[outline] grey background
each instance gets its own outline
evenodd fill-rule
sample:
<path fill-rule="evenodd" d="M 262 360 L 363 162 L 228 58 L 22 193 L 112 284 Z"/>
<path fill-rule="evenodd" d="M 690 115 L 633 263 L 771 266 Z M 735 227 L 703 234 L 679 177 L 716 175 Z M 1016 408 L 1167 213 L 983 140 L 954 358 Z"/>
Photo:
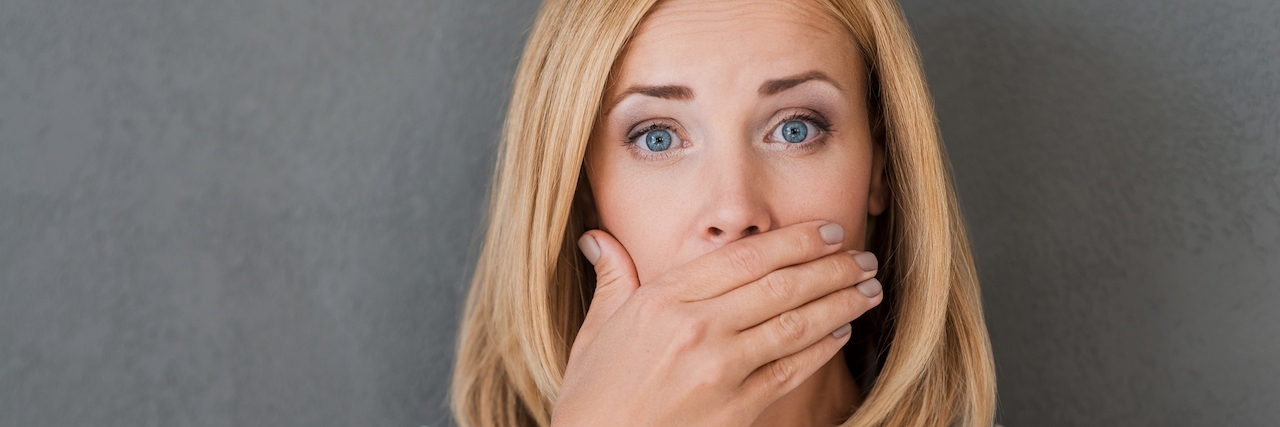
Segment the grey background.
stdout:
<path fill-rule="evenodd" d="M 0 426 L 447 425 L 445 402 L 457 318 L 511 74 L 537 4 L 533 1 L 449 0 L 204 0 L 0 0 Z M 903 3 L 923 53 L 972 234 L 998 363 L 1003 423 L 1013 426 L 1269 426 L 1280 418 L 1280 152 L 1280 3 L 1272 1 L 908 0 Z"/>

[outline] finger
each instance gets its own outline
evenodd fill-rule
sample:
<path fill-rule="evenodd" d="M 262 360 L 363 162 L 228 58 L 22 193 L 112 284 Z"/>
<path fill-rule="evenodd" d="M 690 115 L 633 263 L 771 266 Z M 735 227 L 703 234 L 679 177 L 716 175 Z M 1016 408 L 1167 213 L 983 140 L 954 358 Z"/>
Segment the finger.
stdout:
<path fill-rule="evenodd" d="M 813 260 L 838 250 L 844 241 L 844 231 L 839 224 L 822 221 L 810 221 L 743 238 L 702 256 L 686 265 L 676 269 L 674 274 L 681 278 L 700 277 L 711 279 L 696 281 L 682 281 L 683 286 L 676 292 L 679 299 L 686 301 L 697 301 L 716 297 L 752 281 L 756 280 L 777 269 Z"/>
<path fill-rule="evenodd" d="M 882 299 L 881 284 L 873 278 L 852 287 L 842 289 L 790 311 L 784 312 L 759 325 L 746 330 L 737 335 L 734 345 L 746 355 L 744 361 L 757 367 L 789 356 L 809 347 L 878 304 Z"/>
<path fill-rule="evenodd" d="M 827 333 L 821 339 L 798 352 L 761 366 L 746 377 L 741 388 L 747 398 L 762 407 L 767 406 L 796 388 L 830 360 L 850 339 L 851 327 L 847 324 L 834 332 Z"/>
<path fill-rule="evenodd" d="M 716 298 L 705 301 L 737 330 L 744 330 L 757 325 L 786 311 L 794 309 L 838 290 L 853 286 L 875 276 L 878 266 L 877 258 L 871 252 L 847 251 L 826 256 L 817 260 L 776 270 L 759 279 Z"/>
<path fill-rule="evenodd" d="M 600 328 L 634 292 L 640 286 L 633 261 L 624 247 L 608 233 L 600 230 L 590 230 L 579 239 L 579 246 L 583 253 L 594 266 L 597 278 L 595 291 L 582 326 L 575 339 L 571 355 L 579 348 L 589 345 Z"/>

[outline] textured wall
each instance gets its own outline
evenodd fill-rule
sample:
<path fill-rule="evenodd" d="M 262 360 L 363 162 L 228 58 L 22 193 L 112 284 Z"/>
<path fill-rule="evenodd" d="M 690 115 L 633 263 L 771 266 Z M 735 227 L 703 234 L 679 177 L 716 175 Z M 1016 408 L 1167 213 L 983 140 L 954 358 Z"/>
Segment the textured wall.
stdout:
<path fill-rule="evenodd" d="M 480 213 L 510 77 L 537 3 L 504 1 L 340 0 L 0 0 L 0 426 L 440 426 L 447 422 L 444 406 L 457 316 L 476 218 Z"/>
<path fill-rule="evenodd" d="M 973 240 L 997 362 L 1004 423 L 1011 426 L 1280 426 L 1280 181 L 1280 1 L 967 0 L 963 2 L 903 2 L 923 54 Z"/>
<path fill-rule="evenodd" d="M 448 423 L 444 403 L 456 319 L 511 73 L 537 1 L 451 0 L 205 0 L 0 0 L 0 425 L 201 426 L 353 425 L 438 426 Z M 1139 426 L 1274 425 L 1280 416 L 1280 180 L 1280 4 L 1267 0 L 1141 2 L 1096 0 L 927 2 L 908 0 L 903 4 L 919 38 L 974 240 L 999 367 L 1003 422 L 1013 426 L 1135 425 Z"/>

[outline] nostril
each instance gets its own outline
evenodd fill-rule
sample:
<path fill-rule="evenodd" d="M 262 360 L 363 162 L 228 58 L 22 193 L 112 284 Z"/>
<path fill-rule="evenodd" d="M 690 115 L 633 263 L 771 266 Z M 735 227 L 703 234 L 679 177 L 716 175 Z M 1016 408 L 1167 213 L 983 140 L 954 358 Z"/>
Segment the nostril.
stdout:
<path fill-rule="evenodd" d="M 760 233 L 760 230 L 758 226 L 752 226 L 748 227 L 743 233 L 743 237 L 749 236 Z"/>
<path fill-rule="evenodd" d="M 723 234 L 724 232 L 720 229 L 715 227 L 711 227 L 709 230 L 712 236 L 719 236 Z"/>

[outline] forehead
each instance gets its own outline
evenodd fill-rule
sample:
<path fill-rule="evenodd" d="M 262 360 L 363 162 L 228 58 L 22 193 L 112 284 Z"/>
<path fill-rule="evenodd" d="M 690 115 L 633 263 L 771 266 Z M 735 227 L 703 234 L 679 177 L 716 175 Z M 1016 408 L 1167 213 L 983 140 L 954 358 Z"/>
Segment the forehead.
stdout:
<path fill-rule="evenodd" d="M 862 67 L 856 41 L 846 27 L 825 7 L 812 0 L 667 0 L 661 2 L 642 20 L 623 54 L 615 71 L 615 90 L 628 84 L 706 84 L 751 85 L 763 80 L 815 70 L 822 71 L 836 79 L 858 83 Z"/>

